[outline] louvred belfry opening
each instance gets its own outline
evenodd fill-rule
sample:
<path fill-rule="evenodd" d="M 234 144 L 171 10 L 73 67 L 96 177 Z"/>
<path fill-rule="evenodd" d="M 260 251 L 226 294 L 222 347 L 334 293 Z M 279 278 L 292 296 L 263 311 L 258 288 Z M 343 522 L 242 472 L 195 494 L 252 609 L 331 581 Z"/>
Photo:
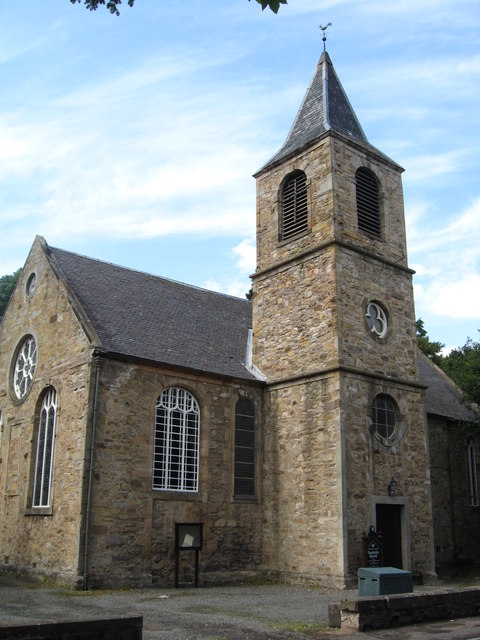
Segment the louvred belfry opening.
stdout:
<path fill-rule="evenodd" d="M 288 177 L 283 187 L 281 204 L 282 206 L 282 214 L 280 240 L 286 240 L 308 229 L 308 216 L 306 174 L 301 171 L 296 171 Z"/>
<path fill-rule="evenodd" d="M 381 236 L 380 204 L 379 201 L 379 189 L 377 179 L 368 169 L 361 168 L 356 171 L 356 195 L 357 205 L 358 227 L 360 231 L 379 237 Z"/>

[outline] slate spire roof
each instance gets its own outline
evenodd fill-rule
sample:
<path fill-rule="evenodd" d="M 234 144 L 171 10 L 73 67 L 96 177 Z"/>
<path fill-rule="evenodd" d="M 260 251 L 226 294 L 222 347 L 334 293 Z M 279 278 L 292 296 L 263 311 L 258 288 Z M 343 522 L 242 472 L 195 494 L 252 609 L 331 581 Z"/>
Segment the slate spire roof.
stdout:
<path fill-rule="evenodd" d="M 295 153 L 327 132 L 332 131 L 365 145 L 370 145 L 336 73 L 328 53 L 324 50 L 317 65 L 315 73 L 285 142 L 281 148 L 267 163 L 260 171 L 290 155 Z"/>

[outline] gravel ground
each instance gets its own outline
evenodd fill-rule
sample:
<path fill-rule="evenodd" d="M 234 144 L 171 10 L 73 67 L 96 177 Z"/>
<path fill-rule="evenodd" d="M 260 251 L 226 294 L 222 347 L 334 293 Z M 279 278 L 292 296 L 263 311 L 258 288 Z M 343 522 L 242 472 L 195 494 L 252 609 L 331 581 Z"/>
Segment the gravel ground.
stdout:
<path fill-rule="evenodd" d="M 0 577 L 0 625 L 80 620 L 127 616 L 143 616 L 143 640 L 165 639 L 174 640 L 238 640 L 247 638 L 253 640 L 291 640 L 332 635 L 326 627 L 328 615 L 328 603 L 336 601 L 356 592 L 341 591 L 335 592 L 300 586 L 267 585 L 174 589 L 158 589 L 78 592 L 51 586 L 25 582 L 6 575 Z"/>
<path fill-rule="evenodd" d="M 427 640 L 480 639 L 480 618 L 467 618 L 364 633 L 327 629 L 328 603 L 356 597 L 356 591 L 326 591 L 315 587 L 275 585 L 245 585 L 241 586 L 177 589 L 165 589 L 161 588 L 79 592 L 44 584 L 33 583 L 8 575 L 0 575 L 0 626 L 137 616 L 143 616 L 143 640 L 300 640 L 326 638 L 338 640 Z M 459 582 L 458 578 L 439 581 L 435 588 L 456 588 L 464 586 L 480 586 L 480 570 L 468 574 L 468 582 Z M 431 590 L 432 586 L 417 589 Z"/>

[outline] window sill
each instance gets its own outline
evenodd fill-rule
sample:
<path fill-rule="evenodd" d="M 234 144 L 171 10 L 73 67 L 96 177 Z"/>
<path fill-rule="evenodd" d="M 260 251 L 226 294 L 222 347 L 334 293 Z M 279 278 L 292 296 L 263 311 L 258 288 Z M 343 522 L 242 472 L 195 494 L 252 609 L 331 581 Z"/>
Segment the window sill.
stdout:
<path fill-rule="evenodd" d="M 238 503 L 260 504 L 260 500 L 255 496 L 248 496 L 234 495 L 231 500 L 231 502 Z"/>
<path fill-rule="evenodd" d="M 199 502 L 201 501 L 201 497 L 199 493 L 194 492 L 170 491 L 158 489 L 152 489 L 152 496 L 153 500 L 165 500 L 182 501 Z"/>
<path fill-rule="evenodd" d="M 51 507 L 40 507 L 38 508 L 26 508 L 24 514 L 24 515 L 29 516 L 52 516 L 53 514 L 53 508 Z"/>

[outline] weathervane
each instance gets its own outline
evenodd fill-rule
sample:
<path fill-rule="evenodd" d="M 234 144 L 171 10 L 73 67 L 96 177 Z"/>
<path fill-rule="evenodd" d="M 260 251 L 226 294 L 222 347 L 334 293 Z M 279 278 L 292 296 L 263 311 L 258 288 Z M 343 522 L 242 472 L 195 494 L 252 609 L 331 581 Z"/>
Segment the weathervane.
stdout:
<path fill-rule="evenodd" d="M 326 30 L 333 24 L 330 22 L 325 26 L 321 26 L 320 24 L 320 28 L 323 32 L 323 39 L 322 37 L 323 43 L 323 47 L 324 53 L 326 50 L 326 41 L 327 39 L 326 34 Z"/>

